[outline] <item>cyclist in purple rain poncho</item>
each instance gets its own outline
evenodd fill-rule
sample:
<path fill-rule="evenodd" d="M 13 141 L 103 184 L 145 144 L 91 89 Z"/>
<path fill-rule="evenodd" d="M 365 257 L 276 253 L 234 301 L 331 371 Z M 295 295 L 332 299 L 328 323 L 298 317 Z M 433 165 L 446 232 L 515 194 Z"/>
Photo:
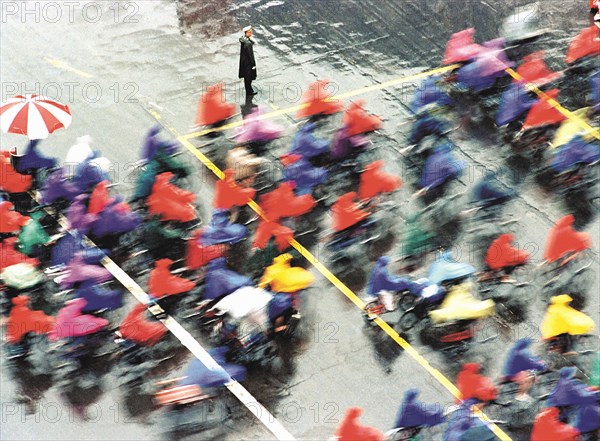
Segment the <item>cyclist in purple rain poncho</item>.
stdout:
<path fill-rule="evenodd" d="M 316 138 L 313 133 L 316 126 L 314 122 L 308 122 L 300 128 L 294 137 L 290 151 L 291 154 L 297 154 L 307 158 L 311 158 L 329 152 L 329 142 L 326 140 L 321 140 Z"/>
<path fill-rule="evenodd" d="M 314 187 L 325 183 L 327 179 L 327 170 L 322 167 L 314 167 L 306 158 L 300 158 L 283 169 L 283 181 L 294 181 L 296 185 L 295 192 L 298 195 L 311 194 Z"/>
<path fill-rule="evenodd" d="M 40 155 L 36 148 L 36 147 L 40 140 L 30 140 L 23 155 L 20 156 L 12 155 L 14 169 L 19 173 L 23 174 L 30 173 L 34 173 L 38 170 L 43 169 L 51 169 L 55 167 L 57 162 L 55 158 L 50 158 Z"/>
<path fill-rule="evenodd" d="M 536 98 L 532 97 L 526 89 L 519 83 L 513 83 L 502 93 L 501 100 L 496 116 L 496 126 L 502 126 L 508 124 L 516 120 L 530 109 L 537 100 Z"/>
<path fill-rule="evenodd" d="M 242 225 L 230 222 L 229 217 L 229 211 L 224 209 L 213 210 L 211 221 L 207 227 L 204 227 L 200 239 L 201 245 L 234 244 L 239 242 L 249 235 L 247 228 Z"/>
<path fill-rule="evenodd" d="M 405 392 L 403 401 L 397 415 L 394 427 L 399 428 L 432 427 L 441 424 L 445 422 L 445 417 L 443 411 L 439 405 L 433 404 L 427 405 L 418 401 L 417 397 L 420 393 L 418 389 L 411 389 Z"/>
<path fill-rule="evenodd" d="M 433 153 L 427 158 L 425 165 L 419 184 L 420 188 L 425 188 L 432 189 L 441 186 L 449 180 L 457 177 L 461 174 L 464 167 L 464 163 L 453 158 L 450 144 L 443 144 L 435 149 Z"/>
<path fill-rule="evenodd" d="M 74 199 L 81 192 L 78 187 L 64 177 L 64 173 L 63 169 L 59 169 L 50 174 L 46 179 L 41 189 L 42 203 L 47 204 L 51 204 L 60 199 L 64 199 L 70 201 Z"/>
<path fill-rule="evenodd" d="M 217 258 L 208 263 L 204 280 L 205 282 L 204 299 L 209 300 L 218 299 L 231 293 L 244 286 L 252 286 L 252 280 L 249 278 L 227 268 L 225 258 Z"/>
<path fill-rule="evenodd" d="M 551 166 L 556 172 L 561 173 L 581 164 L 589 164 L 600 161 L 600 147 L 593 144 L 587 143 L 581 135 L 578 135 L 566 144 L 561 146 L 555 150 L 553 160 L 552 158 Z"/>

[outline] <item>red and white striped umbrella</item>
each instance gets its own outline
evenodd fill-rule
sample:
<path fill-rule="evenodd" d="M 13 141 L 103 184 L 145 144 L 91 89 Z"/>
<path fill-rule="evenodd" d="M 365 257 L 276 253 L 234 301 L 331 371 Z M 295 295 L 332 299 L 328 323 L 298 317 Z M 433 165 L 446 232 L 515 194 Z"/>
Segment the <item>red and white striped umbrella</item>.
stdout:
<path fill-rule="evenodd" d="M 68 106 L 48 98 L 34 94 L 26 94 L 25 96 L 21 95 L 16 96 L 3 103 L 0 107 L 0 128 L 6 133 L 11 133 L 27 135 L 31 139 L 42 139 L 47 138 L 49 134 L 60 128 L 69 126 L 72 120 L 72 117 Z"/>

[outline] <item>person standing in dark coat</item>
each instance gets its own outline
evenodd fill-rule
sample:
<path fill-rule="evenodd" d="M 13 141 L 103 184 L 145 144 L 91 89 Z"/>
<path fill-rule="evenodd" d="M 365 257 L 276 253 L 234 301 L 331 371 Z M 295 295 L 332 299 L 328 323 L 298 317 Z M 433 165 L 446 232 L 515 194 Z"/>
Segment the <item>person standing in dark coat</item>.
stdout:
<path fill-rule="evenodd" d="M 252 81 L 257 78 L 256 65 L 253 50 L 254 43 L 251 38 L 253 31 L 251 26 L 248 26 L 243 29 L 244 35 L 239 39 L 241 46 L 239 68 L 239 78 L 244 78 L 246 97 L 256 95 L 256 94 L 251 85 Z"/>

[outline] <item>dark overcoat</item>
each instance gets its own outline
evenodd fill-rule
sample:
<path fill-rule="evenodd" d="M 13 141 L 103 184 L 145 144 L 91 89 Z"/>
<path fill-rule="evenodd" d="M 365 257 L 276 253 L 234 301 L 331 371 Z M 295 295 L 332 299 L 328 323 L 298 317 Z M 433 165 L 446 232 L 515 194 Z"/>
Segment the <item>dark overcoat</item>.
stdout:
<path fill-rule="evenodd" d="M 254 42 L 249 38 L 242 36 L 239 40 L 241 44 L 240 54 L 239 71 L 239 78 L 244 78 L 249 77 L 253 80 L 257 78 L 255 58 L 254 57 L 253 48 Z"/>

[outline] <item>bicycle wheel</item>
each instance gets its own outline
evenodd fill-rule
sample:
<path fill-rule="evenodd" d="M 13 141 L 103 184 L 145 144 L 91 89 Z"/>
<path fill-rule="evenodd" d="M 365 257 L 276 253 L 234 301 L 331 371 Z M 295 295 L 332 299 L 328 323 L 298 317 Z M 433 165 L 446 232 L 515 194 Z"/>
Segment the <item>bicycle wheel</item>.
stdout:
<path fill-rule="evenodd" d="M 404 292 L 406 293 L 401 294 L 398 300 L 397 305 L 398 310 L 403 311 L 407 311 L 415 306 L 418 298 L 409 292 Z"/>
<path fill-rule="evenodd" d="M 595 275 L 591 267 L 583 267 L 575 272 L 571 277 L 569 283 L 571 290 L 583 294 L 587 293 L 591 287 L 594 281 Z"/>
<path fill-rule="evenodd" d="M 397 324 L 398 328 L 403 332 L 407 332 L 413 329 L 420 321 L 419 317 L 414 310 L 409 310 L 402 314 Z"/>
<path fill-rule="evenodd" d="M 575 349 L 579 354 L 583 354 L 594 353 L 600 350 L 600 339 L 597 335 L 589 334 L 578 336 L 576 340 L 574 345 Z"/>

